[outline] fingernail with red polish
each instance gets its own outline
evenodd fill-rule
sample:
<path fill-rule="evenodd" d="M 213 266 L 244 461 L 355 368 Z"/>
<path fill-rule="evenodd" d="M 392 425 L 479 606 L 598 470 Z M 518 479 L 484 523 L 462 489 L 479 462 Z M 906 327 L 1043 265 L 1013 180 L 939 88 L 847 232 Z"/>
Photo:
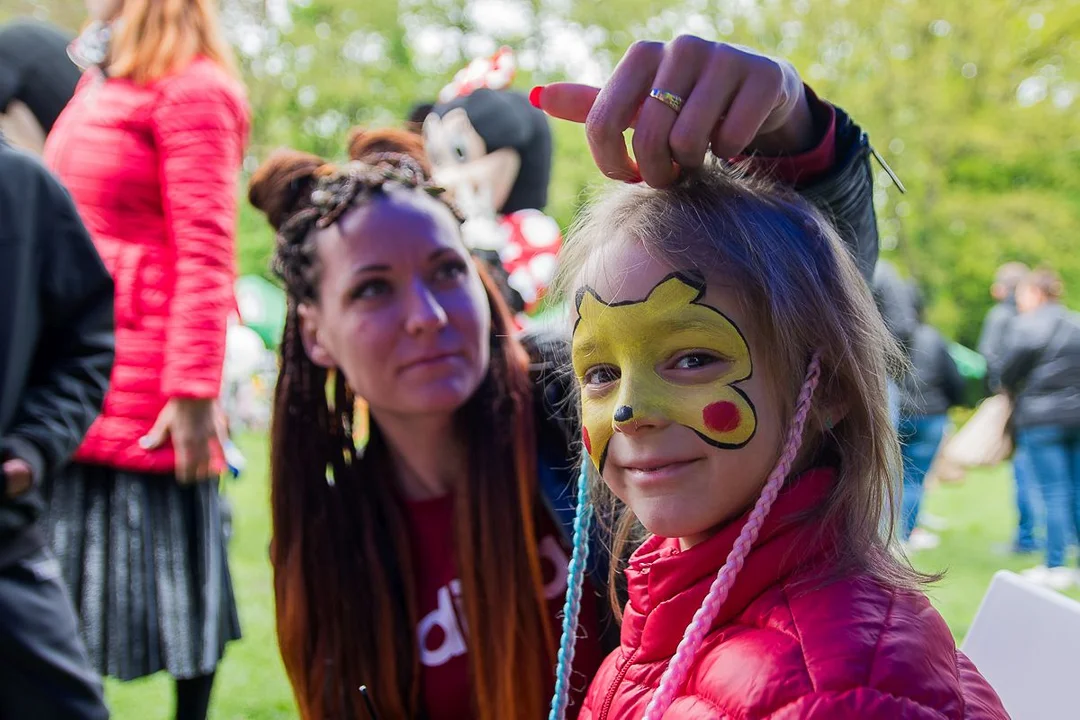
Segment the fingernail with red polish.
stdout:
<path fill-rule="evenodd" d="M 529 94 L 529 101 L 535 108 L 541 109 L 540 98 L 545 86 L 534 86 Z"/>

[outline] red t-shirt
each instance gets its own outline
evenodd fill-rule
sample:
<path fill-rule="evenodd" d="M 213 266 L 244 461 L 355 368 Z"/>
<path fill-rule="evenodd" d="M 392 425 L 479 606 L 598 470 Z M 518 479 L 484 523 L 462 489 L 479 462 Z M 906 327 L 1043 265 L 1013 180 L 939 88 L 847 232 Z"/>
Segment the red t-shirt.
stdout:
<path fill-rule="evenodd" d="M 467 640 L 460 618 L 464 617 L 453 542 L 453 497 L 449 495 L 429 500 L 407 502 L 406 507 L 411 533 L 420 620 L 417 631 L 420 654 L 424 702 L 429 720 L 456 720 L 472 717 Z M 540 511 L 537 526 L 541 565 L 552 626 L 557 633 L 561 629 L 570 551 L 560 540 L 560 535 L 548 513 Z M 576 647 L 571 717 L 575 716 L 590 681 L 603 658 L 599 637 L 596 593 L 585 591 L 583 595 L 579 635 Z M 544 680 L 553 691 L 554 671 L 552 666 L 550 677 Z"/>

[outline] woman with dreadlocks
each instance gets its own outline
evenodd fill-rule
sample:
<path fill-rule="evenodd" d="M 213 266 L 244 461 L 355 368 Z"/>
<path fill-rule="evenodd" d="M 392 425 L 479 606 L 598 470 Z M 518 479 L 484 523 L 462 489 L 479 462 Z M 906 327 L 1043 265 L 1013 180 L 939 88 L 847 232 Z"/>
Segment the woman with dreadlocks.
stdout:
<path fill-rule="evenodd" d="M 381 718 L 540 718 L 553 683 L 559 608 L 566 588 L 568 539 L 574 511 L 566 435 L 543 419 L 556 413 L 546 400 L 558 387 L 530 378 L 530 357 L 515 338 L 509 309 L 463 245 L 459 216 L 430 183 L 417 140 L 403 131 L 356 134 L 350 141 L 351 162 L 338 165 L 304 153 L 283 150 L 268 159 L 251 180 L 250 198 L 277 230 L 274 270 L 286 285 L 289 301 L 272 430 L 273 547 L 279 645 L 303 719 L 366 718 L 359 687 L 365 684 Z M 581 690 L 601 660 L 599 604 L 593 593 L 586 598 L 584 631 L 575 668 Z M 370 411 L 370 432 L 361 450 L 354 441 L 356 399 Z"/>

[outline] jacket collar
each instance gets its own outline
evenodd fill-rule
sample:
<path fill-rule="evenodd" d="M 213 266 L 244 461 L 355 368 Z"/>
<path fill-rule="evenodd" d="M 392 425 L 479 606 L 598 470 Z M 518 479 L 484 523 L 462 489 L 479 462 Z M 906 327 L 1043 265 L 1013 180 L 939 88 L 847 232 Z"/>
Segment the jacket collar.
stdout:
<path fill-rule="evenodd" d="M 631 557 L 626 573 L 629 597 L 624 613 L 621 640 L 625 654 L 637 649 L 636 662 L 649 662 L 667 658 L 672 655 L 749 517 L 749 511 L 704 542 L 680 552 L 678 540 L 651 536 Z M 806 472 L 790 481 L 780 493 L 713 626 L 717 628 L 742 611 L 765 590 L 790 576 L 798 567 L 814 566 L 813 559 L 824 554 L 829 543 L 819 525 L 803 520 L 806 513 L 819 506 L 834 485 L 836 474 L 833 468 L 817 468 Z"/>

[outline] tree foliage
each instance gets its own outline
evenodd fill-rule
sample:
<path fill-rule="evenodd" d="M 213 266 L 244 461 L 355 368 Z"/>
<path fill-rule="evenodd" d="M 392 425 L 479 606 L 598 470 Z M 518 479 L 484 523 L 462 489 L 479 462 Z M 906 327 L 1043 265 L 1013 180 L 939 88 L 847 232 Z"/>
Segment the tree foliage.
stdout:
<path fill-rule="evenodd" d="M 880 172 L 877 199 L 884 252 L 920 282 L 927 294 L 931 320 L 962 342 L 973 344 L 988 304 L 988 284 L 996 266 L 1010 258 L 1052 265 L 1063 275 L 1067 288 L 1080 288 L 1080 253 L 1072 252 L 1080 226 L 1080 81 L 1080 0 L 940 0 L 698 0 L 591 2 L 568 0 L 223 0 L 225 21 L 241 56 L 255 116 L 248 170 L 276 146 L 291 145 L 333 157 L 342 155 L 344 134 L 349 126 L 398 124 L 414 102 L 431 99 L 452 74 L 471 57 L 508 43 L 519 53 L 519 88 L 567 77 L 601 81 L 634 39 L 668 39 L 682 32 L 750 46 L 790 58 L 816 92 L 849 110 L 869 132 L 873 142 L 908 187 L 906 196 L 894 190 Z M 556 160 L 549 211 L 564 225 L 571 219 L 587 188 L 598 181 L 580 128 L 556 122 Z M 250 210 L 242 218 L 241 269 L 263 273 L 272 237 Z M 15 14 L 33 13 L 74 29 L 81 23 L 82 3 L 77 0 L 17 0 Z"/>

